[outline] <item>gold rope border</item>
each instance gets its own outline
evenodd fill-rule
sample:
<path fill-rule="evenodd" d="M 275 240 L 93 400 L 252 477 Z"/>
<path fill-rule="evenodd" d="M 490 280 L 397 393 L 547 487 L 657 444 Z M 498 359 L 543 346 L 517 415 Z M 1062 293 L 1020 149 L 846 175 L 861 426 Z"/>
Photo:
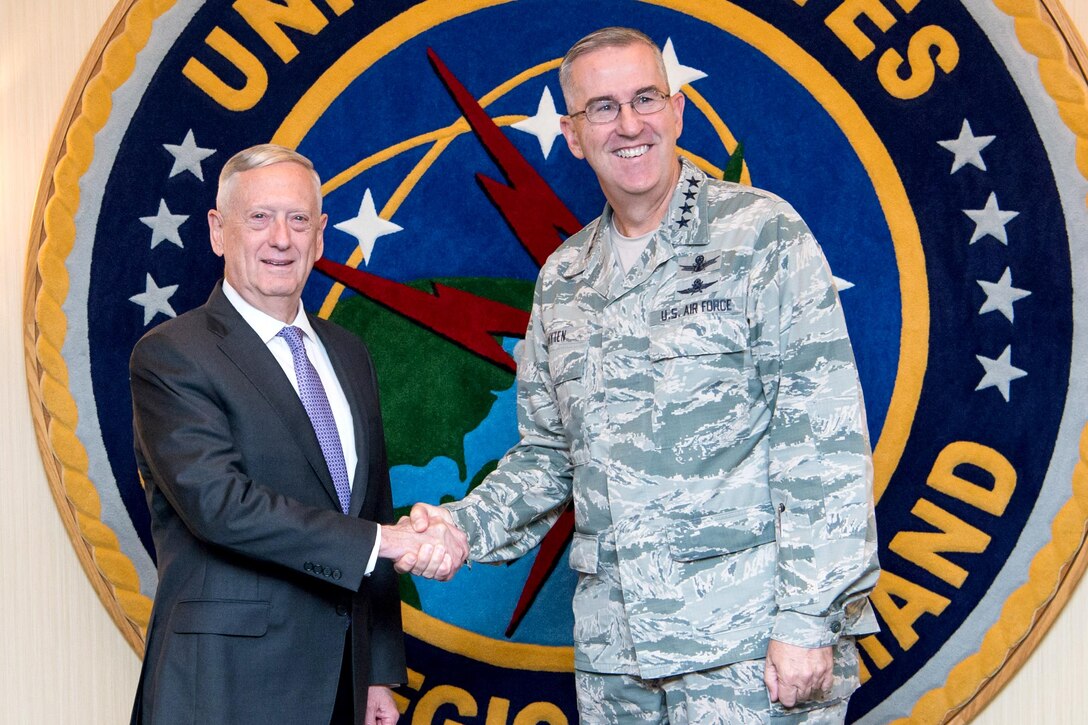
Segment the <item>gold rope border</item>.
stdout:
<path fill-rule="evenodd" d="M 1079 459 L 1074 466 L 1071 497 L 1053 519 L 1051 541 L 1038 551 L 1029 567 L 1028 581 L 1006 599 L 999 619 L 984 636 L 980 649 L 952 668 L 943 687 L 933 689 L 919 699 L 909 717 L 894 721 L 898 723 L 949 723 L 963 725 L 980 713 L 1025 663 L 1072 595 L 1088 564 L 1088 547 L 1084 547 L 1088 524 L 1088 426 L 1083 427 L 1079 441 Z M 1081 38 L 1059 0 L 992 0 L 995 6 L 1014 20 L 1015 31 L 1023 49 L 1038 58 L 1038 74 L 1046 91 L 1055 102 L 1060 118 L 1075 135 L 1075 162 L 1081 174 L 1088 180 L 1088 87 L 1085 83 L 1088 54 Z"/>
<path fill-rule="evenodd" d="M 89 474 L 87 453 L 76 433 L 79 412 L 68 388 L 68 369 L 61 352 L 67 332 L 67 320 L 62 307 L 69 290 L 66 260 L 75 242 L 74 217 L 80 202 L 79 182 L 94 158 L 94 136 L 108 121 L 112 107 L 111 94 L 132 75 L 138 53 L 147 44 L 153 20 L 172 6 L 175 0 L 121 0 L 111 13 L 88 54 L 70 90 L 49 149 L 32 220 L 23 296 L 24 354 L 36 437 L 52 494 L 78 558 L 98 596 L 130 646 L 142 657 L 152 601 L 140 592 L 138 574 L 130 559 L 121 551 L 116 534 L 101 520 L 101 501 Z"/>

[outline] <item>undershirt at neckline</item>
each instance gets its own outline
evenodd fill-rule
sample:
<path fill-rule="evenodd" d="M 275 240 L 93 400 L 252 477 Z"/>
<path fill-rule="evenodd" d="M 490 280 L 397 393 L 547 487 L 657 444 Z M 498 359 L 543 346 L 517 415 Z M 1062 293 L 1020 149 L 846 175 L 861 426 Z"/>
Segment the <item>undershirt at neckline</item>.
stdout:
<path fill-rule="evenodd" d="M 643 253 L 656 230 L 652 230 L 645 234 L 635 237 L 628 237 L 619 232 L 613 220 L 609 225 L 610 240 L 619 265 L 625 275 Z"/>

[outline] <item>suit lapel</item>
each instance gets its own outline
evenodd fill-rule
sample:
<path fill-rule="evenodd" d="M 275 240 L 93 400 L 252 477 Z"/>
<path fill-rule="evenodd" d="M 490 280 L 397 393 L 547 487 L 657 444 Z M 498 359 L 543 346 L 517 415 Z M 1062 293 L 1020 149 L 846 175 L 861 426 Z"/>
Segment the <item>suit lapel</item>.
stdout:
<path fill-rule="evenodd" d="M 334 504 L 339 508 L 338 499 L 333 482 L 311 422 L 296 392 L 277 361 L 262 340 L 233 307 L 222 292 L 221 283 L 216 286 L 206 306 L 210 316 L 210 328 L 221 337 L 219 348 L 246 377 L 282 419 L 292 438 L 301 449 L 314 472 Z"/>

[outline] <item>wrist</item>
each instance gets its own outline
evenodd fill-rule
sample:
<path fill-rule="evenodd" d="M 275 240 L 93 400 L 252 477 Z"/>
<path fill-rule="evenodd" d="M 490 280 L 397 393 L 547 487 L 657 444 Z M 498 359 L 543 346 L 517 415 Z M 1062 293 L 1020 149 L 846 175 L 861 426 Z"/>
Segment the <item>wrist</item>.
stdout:
<path fill-rule="evenodd" d="M 395 525 L 386 524 L 380 526 L 380 541 L 377 555 L 381 558 L 396 560 L 403 556 L 408 549 L 407 542 L 403 530 Z"/>

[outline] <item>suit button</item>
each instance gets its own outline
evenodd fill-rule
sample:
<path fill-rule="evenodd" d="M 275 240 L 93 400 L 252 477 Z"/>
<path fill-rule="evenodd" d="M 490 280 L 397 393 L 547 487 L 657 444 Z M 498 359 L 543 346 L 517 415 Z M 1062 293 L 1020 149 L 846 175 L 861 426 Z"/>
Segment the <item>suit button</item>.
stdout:
<path fill-rule="evenodd" d="M 312 562 L 305 562 L 304 565 L 304 571 L 308 572 L 312 572 L 314 568 L 314 566 Z"/>
<path fill-rule="evenodd" d="M 332 579 L 337 580 L 341 579 L 342 575 L 341 571 L 338 569 L 333 569 L 332 572 Z"/>
<path fill-rule="evenodd" d="M 325 576 L 327 577 L 331 576 L 331 570 L 328 566 L 323 566 L 321 569 L 321 573 Z"/>
<path fill-rule="evenodd" d="M 336 606 L 336 611 L 337 615 L 342 616 L 347 616 L 348 612 L 348 609 L 346 605 L 342 603 L 338 603 Z"/>

